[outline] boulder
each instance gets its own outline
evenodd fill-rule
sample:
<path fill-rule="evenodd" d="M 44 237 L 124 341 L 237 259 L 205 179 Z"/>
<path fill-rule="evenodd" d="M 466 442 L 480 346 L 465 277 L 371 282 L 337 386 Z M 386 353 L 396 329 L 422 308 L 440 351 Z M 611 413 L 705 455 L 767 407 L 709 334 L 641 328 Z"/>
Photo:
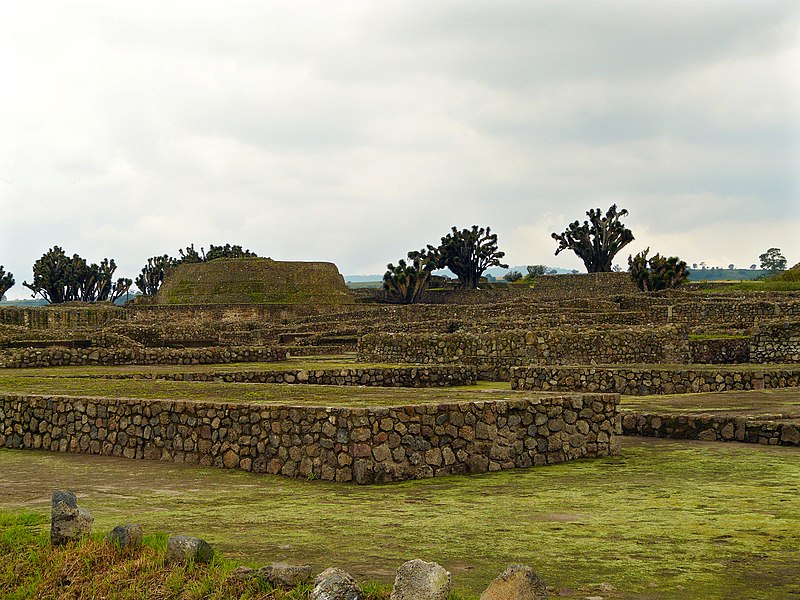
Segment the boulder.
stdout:
<path fill-rule="evenodd" d="M 213 558 L 214 552 L 213 547 L 205 541 L 200 539 L 188 536 L 171 536 L 168 538 L 167 551 L 165 560 L 167 564 L 176 563 L 185 563 L 189 562 L 202 563 L 207 563 Z"/>
<path fill-rule="evenodd" d="M 51 515 L 51 542 L 55 545 L 59 545 L 90 536 L 93 518 L 88 510 L 78 507 L 75 493 L 68 491 L 55 491 L 52 498 Z"/>
<path fill-rule="evenodd" d="M 335 567 L 331 567 L 319 574 L 314 581 L 314 587 L 310 596 L 310 600 L 361 600 L 362 594 L 360 586 L 350 574 L 339 568 Z"/>
<path fill-rule="evenodd" d="M 540 579 L 530 567 L 523 565 L 511 565 L 490 584 L 480 597 L 480 600 L 545 600 L 549 597 L 544 580 Z"/>
<path fill-rule="evenodd" d="M 405 563 L 398 568 L 390 600 L 446 600 L 450 592 L 451 584 L 451 574 L 437 563 L 415 559 Z"/>
<path fill-rule="evenodd" d="M 231 573 L 231 578 L 237 580 L 246 581 L 251 579 L 255 577 L 257 572 L 252 568 L 244 566 L 239 566 L 234 569 Z"/>
<path fill-rule="evenodd" d="M 115 527 L 106 537 L 106 542 L 116 548 L 119 552 L 123 552 L 140 548 L 142 544 L 143 535 L 141 526 L 137 524 L 128 524 L 130 525 L 119 526 Z"/>
<path fill-rule="evenodd" d="M 258 571 L 258 576 L 263 579 L 269 582 L 275 587 L 289 589 L 306 582 L 311 578 L 312 568 L 310 565 L 293 565 L 285 563 L 275 563 L 262 567 Z"/>

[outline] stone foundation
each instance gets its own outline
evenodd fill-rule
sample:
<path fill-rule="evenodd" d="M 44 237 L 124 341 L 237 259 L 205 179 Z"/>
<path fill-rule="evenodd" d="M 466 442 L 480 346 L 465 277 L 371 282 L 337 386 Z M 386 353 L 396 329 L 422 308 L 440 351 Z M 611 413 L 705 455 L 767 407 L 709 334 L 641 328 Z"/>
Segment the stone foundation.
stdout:
<path fill-rule="evenodd" d="M 800 386 L 800 369 L 766 369 L 752 370 L 729 368 L 706 368 L 678 367 L 674 368 L 636 367 L 565 366 L 561 367 L 517 367 L 510 370 L 511 388 L 517 390 L 595 392 L 634 395 L 672 394 L 742 390 L 757 390 Z"/>
<path fill-rule="evenodd" d="M 733 441 L 774 445 L 800 446 L 800 413 L 788 419 L 783 415 L 751 417 L 700 414 L 696 415 L 682 415 L 667 413 L 649 414 L 627 413 L 621 415 L 621 434 L 626 435 L 709 441 Z"/>
<path fill-rule="evenodd" d="M 253 472 L 363 484 L 544 465 L 582 458 L 607 456 L 617 451 L 614 429 L 619 395 L 586 394 L 382 408 L 326 408 L 152 400 L 79 398 L 0 394 L 0 446 L 115 456 L 244 469 Z"/>

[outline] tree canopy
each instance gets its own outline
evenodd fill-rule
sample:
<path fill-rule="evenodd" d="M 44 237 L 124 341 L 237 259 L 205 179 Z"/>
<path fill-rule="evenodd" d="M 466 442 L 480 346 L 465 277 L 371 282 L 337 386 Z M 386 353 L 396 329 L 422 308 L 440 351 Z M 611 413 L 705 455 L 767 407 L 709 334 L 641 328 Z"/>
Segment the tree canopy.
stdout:
<path fill-rule="evenodd" d="M 629 214 L 626 209 L 617 210 L 616 203 L 603 214 L 599 208 L 590 210 L 586 213 L 589 219 L 582 224 L 577 220 L 569 225 L 562 234 L 552 233 L 551 237 L 560 243 L 554 255 L 566 249 L 574 251 L 577 256 L 582 259 L 588 273 L 611 271 L 613 258 L 617 253 L 634 239 L 632 232 L 620 222 L 620 218 Z"/>
<path fill-rule="evenodd" d="M 404 304 L 409 304 L 418 301 L 422 292 L 428 287 L 432 273 L 439 265 L 438 249 L 429 246 L 418 251 L 408 252 L 408 263 L 401 258 L 396 266 L 389 262 L 383 278 L 383 286 L 390 298 L 394 299 Z"/>
<path fill-rule="evenodd" d="M 489 227 L 484 228 L 473 225 L 471 229 L 464 229 L 459 231 L 454 225 L 450 234 L 441 238 L 441 244 L 438 249 L 440 268 L 447 267 L 458 277 L 464 289 L 477 289 L 480 277 L 487 268 L 495 266 L 508 269 L 508 265 L 501 262 L 506 253 L 498 251 L 497 235 L 492 233 Z"/>
<path fill-rule="evenodd" d="M 33 266 L 33 283 L 22 282 L 24 286 L 32 290 L 34 299 L 38 295 L 52 304 L 74 301 L 86 302 L 109 301 L 113 302 L 128 292 L 132 281 L 126 278 L 120 278 L 113 282 L 113 275 L 117 268 L 114 260 L 105 258 L 98 264 L 88 264 L 86 260 L 76 254 L 69 258 L 61 247 L 55 246 L 38 259 Z"/>
<path fill-rule="evenodd" d="M 787 260 L 779 248 L 773 248 L 768 249 L 767 251 L 759 256 L 761 268 L 769 271 L 774 274 L 779 271 L 786 270 Z"/>
<path fill-rule="evenodd" d="M 2 299 L 7 291 L 16 283 L 12 273 L 6 273 L 3 265 L 0 265 L 0 299 Z"/>
<path fill-rule="evenodd" d="M 656 291 L 666 289 L 676 288 L 688 279 L 688 273 L 687 264 L 677 257 L 663 257 L 658 253 L 648 260 L 649 247 L 633 257 L 628 256 L 629 272 L 634 282 L 641 291 Z"/>

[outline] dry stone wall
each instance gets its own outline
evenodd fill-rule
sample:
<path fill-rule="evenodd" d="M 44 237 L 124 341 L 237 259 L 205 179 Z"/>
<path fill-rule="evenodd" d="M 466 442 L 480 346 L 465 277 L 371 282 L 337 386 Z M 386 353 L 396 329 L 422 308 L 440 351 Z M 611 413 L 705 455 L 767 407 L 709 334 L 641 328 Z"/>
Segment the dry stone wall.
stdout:
<path fill-rule="evenodd" d="M 741 390 L 758 390 L 800 386 L 800 369 L 770 369 L 758 370 L 726 368 L 693 369 L 689 368 L 617 367 L 591 367 L 572 366 L 568 367 L 512 367 L 510 375 L 512 389 L 520 390 L 597 392 L 633 395 L 673 394 Z"/>
<path fill-rule="evenodd" d="M 155 379 L 175 381 L 198 381 L 205 382 L 216 381 L 242 383 L 258 383 L 390 387 L 406 387 L 415 388 L 471 385 L 477 382 L 477 369 L 473 366 L 427 366 L 423 367 L 391 367 L 323 369 L 307 369 L 218 371 L 162 373 L 119 373 L 98 375 L 97 377 L 109 379 Z"/>
<path fill-rule="evenodd" d="M 670 413 L 648 413 L 642 414 L 625 412 L 620 417 L 622 434 L 627 435 L 722 442 L 733 441 L 771 445 L 800 446 L 800 414 L 788 418 L 784 415 L 753 417 L 745 417 L 730 415 L 678 415 Z"/>
<path fill-rule="evenodd" d="M 16 307 L 12 306 L 0 307 L 0 324 L 21 326 L 30 329 L 60 329 L 95 326 L 102 326 L 109 322 L 123 317 L 124 309 L 114 306 L 109 303 L 103 303 L 87 306 L 66 305 L 57 307 Z"/>
<path fill-rule="evenodd" d="M 503 332 L 483 335 L 475 334 L 374 334 L 363 336 L 358 345 L 358 359 L 363 362 L 401 362 L 419 364 L 445 364 L 449 363 L 478 365 L 479 378 L 508 378 L 508 367 L 532 364 L 614 364 L 637 363 L 686 363 L 691 359 L 686 329 L 667 326 L 642 328 L 619 328 L 611 330 L 552 330 Z"/>
<path fill-rule="evenodd" d="M 750 337 L 729 337 L 727 338 L 689 340 L 691 355 L 691 362 L 698 364 L 740 364 L 750 362 Z"/>
<path fill-rule="evenodd" d="M 136 347 L 130 348 L 52 348 L 7 350 L 0 352 L 0 368 L 29 368 L 63 366 L 107 365 L 209 364 L 221 364 L 239 362 L 270 362 L 286 360 L 288 354 L 285 348 L 257 346 L 255 347 L 213 347 L 189 349 L 147 348 Z"/>
<path fill-rule="evenodd" d="M 0 394 L 0 447 L 108 455 L 242 469 L 255 472 L 365 484 L 465 473 L 475 473 L 556 463 L 581 458 L 606 456 L 617 451 L 615 432 L 618 395 L 586 394 L 492 401 L 431 404 L 385 408 L 323 408 L 151 400 L 78 398 Z"/>
<path fill-rule="evenodd" d="M 794 321 L 776 322 L 761 324 L 752 339 L 750 349 L 751 361 L 759 363 L 800 363 L 800 320 L 792 320 Z"/>

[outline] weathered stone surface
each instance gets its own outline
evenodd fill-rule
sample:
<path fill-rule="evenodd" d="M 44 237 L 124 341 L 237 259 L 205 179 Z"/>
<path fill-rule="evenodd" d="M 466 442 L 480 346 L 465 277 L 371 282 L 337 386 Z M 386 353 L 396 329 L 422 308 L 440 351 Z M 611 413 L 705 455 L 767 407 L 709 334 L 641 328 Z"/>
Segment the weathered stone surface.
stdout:
<path fill-rule="evenodd" d="M 111 545 L 119 551 L 123 552 L 140 548 L 142 544 L 143 536 L 142 527 L 137 524 L 128 524 L 130 525 L 119 526 L 115 527 L 106 537 L 106 542 Z"/>
<path fill-rule="evenodd" d="M 361 588 L 352 576 L 342 569 L 335 567 L 331 567 L 319 574 L 314 581 L 314 587 L 310 595 L 310 600 L 361 600 L 362 594 Z"/>
<path fill-rule="evenodd" d="M 285 563 L 274 563 L 260 568 L 258 571 L 258 576 L 266 581 L 269 581 L 273 586 L 283 588 L 292 588 L 311 579 L 312 571 L 311 565 L 293 565 Z"/>
<path fill-rule="evenodd" d="M 451 585 L 451 574 L 437 563 L 424 561 L 420 559 L 415 559 L 405 563 L 398 568 L 390 600 L 446 600 L 449 594 Z"/>
<path fill-rule="evenodd" d="M 544 580 L 540 579 L 530 567 L 523 565 L 511 565 L 490 584 L 480 597 L 480 600 L 546 600 L 548 596 L 547 588 Z"/>
<path fill-rule="evenodd" d="M 242 581 L 246 581 L 254 578 L 257 574 L 256 570 L 252 568 L 244 566 L 239 566 L 234 569 L 231 573 L 231 578 Z"/>
<path fill-rule="evenodd" d="M 51 542 L 55 545 L 59 545 L 90 536 L 93 518 L 89 511 L 78 506 L 75 494 L 69 491 L 57 491 L 53 493 L 51 508 Z"/>
<path fill-rule="evenodd" d="M 166 558 L 166 563 L 185 563 L 190 562 L 201 563 L 205 563 L 210 561 L 214 555 L 214 551 L 211 545 L 204 540 L 188 536 L 170 536 L 168 540 Z"/>

